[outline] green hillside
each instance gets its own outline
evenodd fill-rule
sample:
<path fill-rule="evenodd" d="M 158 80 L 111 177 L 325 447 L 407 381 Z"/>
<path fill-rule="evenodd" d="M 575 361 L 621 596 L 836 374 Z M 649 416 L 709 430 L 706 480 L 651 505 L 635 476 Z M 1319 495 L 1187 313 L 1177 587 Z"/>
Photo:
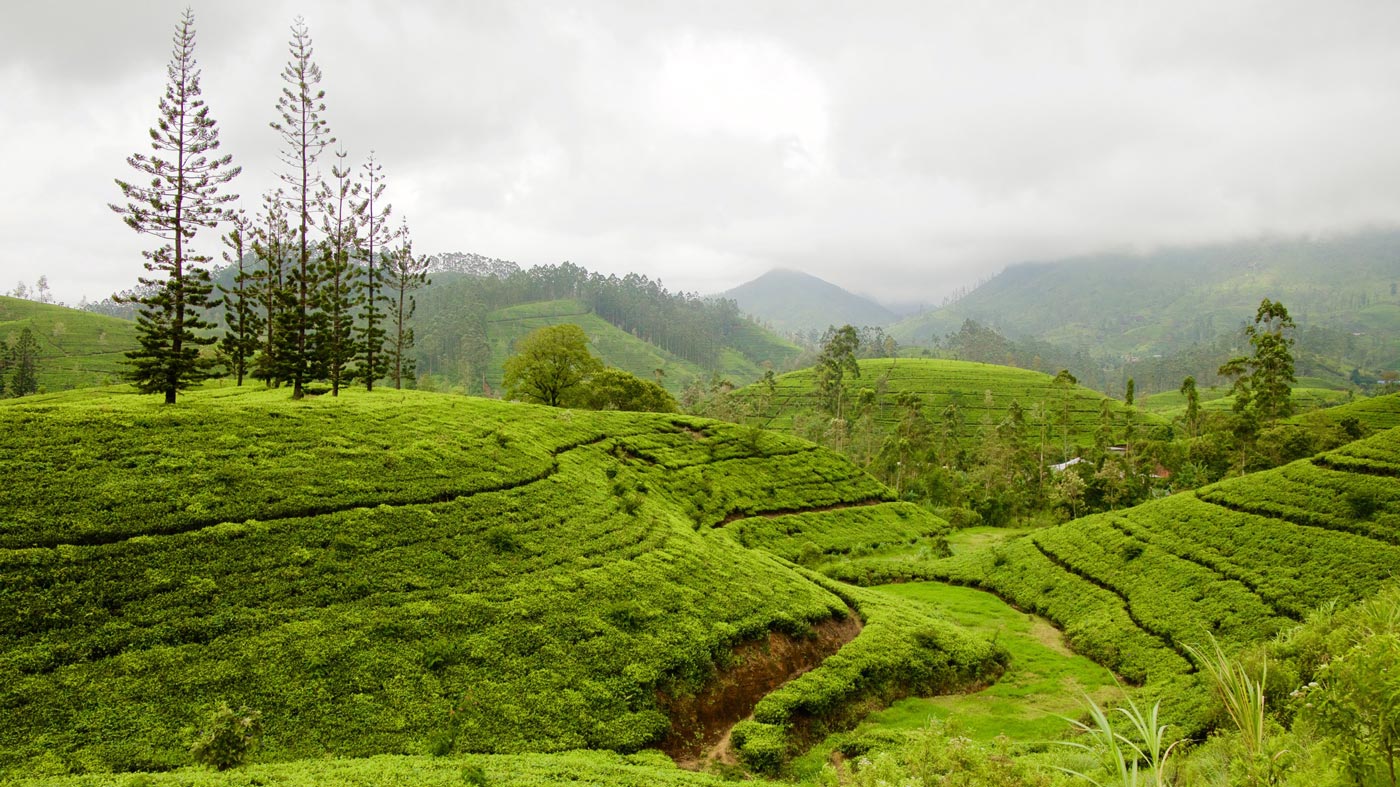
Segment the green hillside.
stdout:
<path fill-rule="evenodd" d="M 917 396 L 929 418 L 937 419 L 949 405 L 956 404 L 969 439 L 980 425 L 1000 423 L 1014 401 L 1024 409 L 1028 426 L 1035 431 L 1044 423 L 1057 441 L 1063 432 L 1056 413 L 1063 412 L 1067 398 L 1070 415 L 1069 442 L 1089 444 L 1099 423 L 1101 403 L 1107 399 L 1111 412 L 1121 420 L 1126 406 L 1080 385 L 1067 390 L 1055 387 L 1051 375 L 1010 367 L 954 360 L 898 358 L 859 360 L 860 377 L 845 376 L 845 400 L 854 408 L 862 388 L 875 391 L 874 423 L 883 435 L 899 421 L 898 397 L 903 393 Z M 759 384 L 736 392 L 756 406 L 768 429 L 789 430 L 802 413 L 818 410 L 815 370 L 810 368 L 778 376 L 771 399 Z M 1142 424 L 1161 423 L 1155 415 L 1138 413 Z"/>
<path fill-rule="evenodd" d="M 0 339 L 13 346 L 23 328 L 30 328 L 40 347 L 38 382 L 42 390 L 51 391 L 110 384 L 122 379 L 126 351 L 137 347 L 135 323 L 129 321 L 60 306 L 4 296 L 0 296 Z"/>
<path fill-rule="evenodd" d="M 808 738 L 853 722 L 863 711 L 907 692 L 939 693 L 995 679 L 1005 652 L 941 618 L 934 607 L 836 584 L 735 539 L 726 526 L 754 516 L 803 516 L 815 532 L 859 507 L 869 537 L 943 552 L 944 524 L 920 509 L 887 504 L 891 493 L 839 456 L 794 438 L 683 416 L 571 411 L 418 392 L 361 392 L 289 402 L 285 392 L 224 387 L 193 391 L 172 407 L 120 390 L 38 396 L 0 406 L 0 673 L 0 774 L 29 775 L 166 769 L 191 764 L 190 739 L 219 701 L 260 711 L 264 730 L 258 762 L 312 761 L 301 774 L 334 772 L 324 758 L 386 754 L 547 752 L 581 748 L 694 750 L 754 710 L 731 744 L 753 767 L 776 768 Z M 777 669 L 776 681 L 734 695 L 721 677 L 780 646 L 801 662 Z M 346 761 L 343 773 L 379 766 Z M 815 666 L 775 692 L 780 680 Z"/>
<path fill-rule="evenodd" d="M 1011 266 L 954 304 L 904 320 L 887 330 L 902 344 L 927 344 L 934 338 L 957 330 L 965 319 L 974 319 L 1013 337 L 1031 337 L 1115 356 L 1169 353 L 1237 329 L 1265 296 L 1285 303 L 1301 328 L 1326 327 L 1347 338 L 1350 364 L 1370 368 L 1393 368 L 1400 360 L 1400 299 L 1394 287 L 1400 280 L 1400 232 L 1379 232 L 1338 238 L 1266 240 L 1189 248 L 1171 248 L 1144 254 L 1111 254 Z"/>
<path fill-rule="evenodd" d="M 1123 511 L 1078 519 L 982 550 L 957 555 L 927 568 L 927 576 L 984 587 L 1024 609 L 1044 615 L 1065 631 L 1072 646 L 1130 680 L 1165 696 L 1174 723 L 1198 730 L 1206 725 L 1204 692 L 1185 688 L 1197 679 L 1186 645 L 1201 645 L 1210 633 L 1231 651 L 1266 640 L 1298 623 L 1316 606 L 1332 600 L 1345 603 L 1369 597 L 1400 569 L 1400 431 L 1395 428 L 1343 448 L 1273 470 L 1233 479 Z"/>
<path fill-rule="evenodd" d="M 1351 401 L 1352 396 L 1348 391 L 1317 387 L 1293 387 L 1291 399 L 1295 413 L 1304 413 L 1338 406 Z M 1147 411 L 1169 419 L 1182 418 L 1186 409 L 1186 397 L 1177 391 L 1167 391 L 1140 398 L 1136 405 Z M 1224 386 L 1197 390 L 1202 411 L 1231 411 L 1235 401 L 1228 388 Z"/>
<path fill-rule="evenodd" d="M 725 292 L 720 297 L 734 300 L 741 310 L 780 331 L 788 333 L 815 331 L 818 335 L 828 327 L 848 324 L 856 326 L 886 326 L 896 321 L 895 314 L 879 304 L 811 275 L 797 271 L 779 269 L 770 271 L 755 279 Z"/>

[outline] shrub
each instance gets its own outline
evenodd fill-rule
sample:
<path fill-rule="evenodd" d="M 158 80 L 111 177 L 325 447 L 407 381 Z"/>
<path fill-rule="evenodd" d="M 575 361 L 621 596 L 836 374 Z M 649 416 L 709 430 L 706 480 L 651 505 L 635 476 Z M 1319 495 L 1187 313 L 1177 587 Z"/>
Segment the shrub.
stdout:
<path fill-rule="evenodd" d="M 256 747 L 261 733 L 260 713 L 242 706 L 235 712 L 226 702 L 222 702 L 211 714 L 205 730 L 199 735 L 190 747 L 190 752 L 198 762 L 222 771 L 236 767 L 246 762 Z"/>

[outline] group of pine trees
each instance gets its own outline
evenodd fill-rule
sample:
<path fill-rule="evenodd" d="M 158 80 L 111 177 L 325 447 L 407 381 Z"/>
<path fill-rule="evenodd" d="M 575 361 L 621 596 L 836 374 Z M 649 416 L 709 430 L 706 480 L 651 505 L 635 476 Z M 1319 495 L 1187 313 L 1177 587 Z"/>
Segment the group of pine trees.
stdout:
<path fill-rule="evenodd" d="M 302 397 L 313 380 L 329 381 L 333 395 L 354 379 L 372 388 L 376 380 L 390 379 L 397 388 L 413 378 L 413 291 L 427 283 L 428 257 L 414 255 L 406 221 L 393 228 L 380 164 L 370 155 L 356 179 L 343 150 L 335 152 L 328 179 L 316 167 L 335 140 L 325 119 L 325 94 L 307 26 L 300 17 L 294 21 L 276 119 L 270 124 L 281 140 L 282 186 L 263 196 L 261 209 L 253 216 L 229 206 L 238 196 L 219 192 L 241 173 L 229 154 L 218 156 L 218 129 L 200 95 L 192 11 L 187 10 L 176 28 L 166 90 L 151 141 L 153 155 L 135 154 L 127 162 L 144 177 L 134 182 L 117 181 L 127 204 L 110 206 L 137 232 L 154 236 L 160 245 L 146 254 L 149 273 L 136 297 L 139 349 L 129 352 L 133 381 L 142 392 L 164 394 L 166 403 L 174 403 L 177 391 L 207 378 L 217 362 L 200 349 L 217 342 L 217 355 L 240 385 L 248 377 L 291 387 L 294 399 Z M 200 266 L 211 259 L 190 247 L 197 230 L 229 225 L 222 239 L 235 277 L 216 299 L 208 270 Z M 201 314 L 221 303 L 227 324 L 221 340 Z"/>

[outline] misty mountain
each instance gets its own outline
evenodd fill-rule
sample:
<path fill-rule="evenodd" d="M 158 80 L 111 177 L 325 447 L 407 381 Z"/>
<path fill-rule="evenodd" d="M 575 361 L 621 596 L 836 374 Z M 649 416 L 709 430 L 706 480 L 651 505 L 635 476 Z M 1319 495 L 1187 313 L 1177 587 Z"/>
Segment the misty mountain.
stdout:
<path fill-rule="evenodd" d="M 1266 297 L 1285 304 L 1302 332 L 1312 329 L 1348 339 L 1357 353 L 1376 343 L 1394 345 L 1400 327 L 1400 232 L 1375 232 L 1327 239 L 1276 239 L 1161 250 L 1143 254 L 1107 254 L 1011 266 L 957 302 L 897 323 L 887 330 L 901 343 L 926 345 L 957 330 L 969 318 L 1015 338 L 1032 337 L 1108 357 L 1146 357 L 1171 353 L 1239 331 Z"/>
<path fill-rule="evenodd" d="M 896 321 L 897 317 L 892 311 L 869 299 L 855 294 L 814 276 L 796 271 L 775 269 L 749 282 L 722 293 L 720 297 L 734 300 L 742 311 L 769 325 L 777 331 L 791 333 L 823 330 L 831 325 L 886 326 Z"/>

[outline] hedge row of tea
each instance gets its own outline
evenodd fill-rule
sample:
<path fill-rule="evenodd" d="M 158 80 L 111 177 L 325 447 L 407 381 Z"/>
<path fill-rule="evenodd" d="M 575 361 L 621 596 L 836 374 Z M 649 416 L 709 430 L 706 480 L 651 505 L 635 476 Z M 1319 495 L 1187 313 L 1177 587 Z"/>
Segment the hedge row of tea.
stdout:
<path fill-rule="evenodd" d="M 1001 675 L 1010 658 L 1004 647 L 970 636 L 952 623 L 933 616 L 927 607 L 907 599 L 855 588 L 844 588 L 811 574 L 816 582 L 843 596 L 867 621 L 860 635 L 816 669 L 791 681 L 764 697 L 755 707 L 752 718 L 739 722 L 731 732 L 732 745 L 745 765 L 759 773 L 778 774 L 791 757 L 830 732 L 844 729 L 857 720 L 862 706 L 883 705 L 905 696 L 951 693 L 971 685 L 987 685 Z"/>
<path fill-rule="evenodd" d="M 854 419 L 860 390 L 869 388 L 876 393 L 874 420 L 883 431 L 891 430 L 901 416 L 896 398 L 901 394 L 915 394 L 922 403 L 925 417 L 937 422 L 947 405 L 956 404 L 965 425 L 964 439 L 972 438 L 977 428 L 985 423 L 995 424 L 1003 420 L 1013 401 L 1023 408 L 1028 426 L 1037 431 L 1043 423 L 1056 440 L 1062 437 L 1064 410 L 1069 409 L 1069 436 L 1071 443 L 1091 444 L 1100 423 L 1100 404 L 1107 399 L 1112 412 L 1121 424 L 1126 406 L 1084 386 L 1056 387 L 1053 376 L 1023 369 L 972 362 L 932 359 L 897 358 L 859 360 L 860 377 L 845 374 L 844 381 L 847 416 Z M 759 407 L 769 429 L 790 430 L 794 417 L 805 411 L 820 409 L 816 389 L 815 369 L 810 368 L 778 376 L 771 400 L 763 407 L 765 391 L 761 383 L 741 390 L 740 394 Z M 1162 422 L 1156 415 L 1139 412 L 1135 415 L 1141 424 Z M 1034 409 L 1044 403 L 1043 415 Z"/>
<path fill-rule="evenodd" d="M 735 645 L 778 630 L 803 637 L 814 623 L 848 614 L 855 601 L 764 550 L 746 548 L 721 526 L 747 517 L 800 516 L 816 531 L 835 532 L 820 520 L 860 512 L 870 533 L 883 530 L 905 540 L 939 533 L 941 522 L 883 502 L 889 493 L 841 457 L 795 439 L 725 424 L 667 415 L 575 412 L 414 392 L 352 392 L 293 403 L 281 391 L 196 391 L 169 408 L 135 395 L 84 393 L 0 406 L 0 523 L 0 716 L 0 771 L 20 775 L 167 769 L 187 765 L 193 733 L 220 701 L 262 713 L 262 761 L 383 754 L 640 749 L 659 742 L 670 727 L 657 698 L 696 691 L 722 669 Z M 946 667 L 939 684 L 951 688 L 987 675 L 985 644 L 922 616 L 869 609 L 867 627 L 838 662 L 807 673 L 797 707 L 827 710 L 896 691 L 888 680 L 847 686 L 857 676 L 898 676 L 919 658 Z"/>
<path fill-rule="evenodd" d="M 111 774 L 41 778 L 24 781 L 25 787 L 241 787 L 246 784 L 274 787 L 469 787 L 480 784 L 495 787 L 717 787 L 727 783 L 718 777 L 679 769 L 665 756 L 653 751 L 629 755 L 595 751 L 577 751 L 554 754 L 482 755 L 443 757 L 387 755 L 356 759 L 314 759 L 288 763 L 254 764 L 236 771 L 222 773 L 196 767 L 161 773 L 115 776 Z"/>
<path fill-rule="evenodd" d="M 1137 683 L 1147 683 L 1170 695 L 1180 714 L 1199 713 L 1204 706 L 1181 695 L 1193 669 L 1185 645 L 1200 645 L 1210 634 L 1232 651 L 1270 638 L 1295 624 L 1317 605 L 1333 599 L 1346 603 L 1367 597 L 1400 572 L 1400 459 L 1400 429 L 1393 429 L 1329 453 L 1120 512 L 1083 518 L 996 547 L 916 567 L 926 576 L 980 585 L 1027 609 L 1044 615 L 1064 629 L 1074 647 Z M 1176 720 L 1190 729 L 1206 721 L 1202 716 L 1179 715 Z"/>

